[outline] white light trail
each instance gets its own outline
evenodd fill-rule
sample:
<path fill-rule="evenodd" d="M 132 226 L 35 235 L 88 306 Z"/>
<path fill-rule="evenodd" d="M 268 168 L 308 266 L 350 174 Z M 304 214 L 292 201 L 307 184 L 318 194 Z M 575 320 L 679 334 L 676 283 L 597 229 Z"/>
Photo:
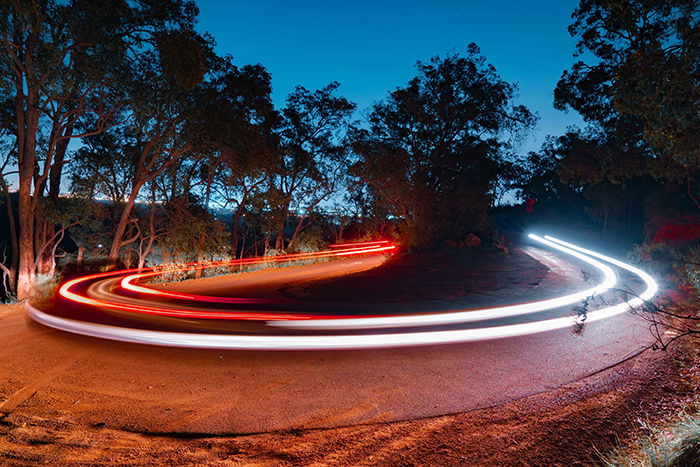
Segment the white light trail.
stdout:
<path fill-rule="evenodd" d="M 563 246 L 536 235 L 530 235 L 531 238 L 552 248 L 563 252 L 589 264 L 601 271 L 604 277 L 603 282 L 596 286 L 576 293 L 544 300 L 482 309 L 453 311 L 445 313 L 436 313 L 416 315 L 402 315 L 383 317 L 326 319 L 313 319 L 298 321 L 275 320 L 267 322 L 268 326 L 293 329 L 333 330 L 346 329 L 366 329 L 442 325 L 475 322 L 536 313 L 569 305 L 603 293 L 616 285 L 617 277 L 610 267 L 584 254 L 579 253 L 567 246 Z"/>
<path fill-rule="evenodd" d="M 40 323 L 58 329 L 84 335 L 120 341 L 164 346 L 219 349 L 276 350 L 352 349 L 461 343 L 526 335 L 570 327 L 575 322 L 571 316 L 517 324 L 471 329 L 362 335 L 249 335 L 205 334 L 143 330 L 90 323 L 50 315 L 35 308 L 27 302 L 26 306 L 30 317 Z M 573 250 L 609 262 L 638 276 L 644 281 L 646 288 L 640 296 L 615 305 L 588 312 L 586 322 L 593 322 L 617 315 L 639 306 L 653 297 L 658 290 L 658 286 L 652 277 L 639 269 L 615 259 L 562 241 L 548 236 L 547 241 L 555 243 L 562 247 L 560 251 L 571 255 Z"/>

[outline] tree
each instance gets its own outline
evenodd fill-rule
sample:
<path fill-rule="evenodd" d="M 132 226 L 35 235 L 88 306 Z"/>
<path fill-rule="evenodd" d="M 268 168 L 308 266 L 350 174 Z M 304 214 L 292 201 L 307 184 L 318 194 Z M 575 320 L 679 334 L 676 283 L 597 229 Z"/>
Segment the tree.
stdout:
<path fill-rule="evenodd" d="M 569 28 L 570 33 L 578 39 L 577 54 L 590 53 L 596 59 L 576 62 L 570 70 L 564 72 L 555 92 L 555 106 L 561 109 L 571 108 L 580 112 L 587 121 L 611 132 L 633 127 L 639 138 L 653 150 L 651 157 L 656 163 L 648 165 L 651 173 L 660 178 L 692 181 L 700 160 L 700 114 L 697 109 L 700 98 L 700 8 L 697 0 L 582 0 L 572 16 L 574 21 Z"/>
<path fill-rule="evenodd" d="M 152 68 L 142 61 L 139 67 L 143 74 L 139 77 L 133 93 L 131 123 L 128 127 L 128 139 L 120 144 L 126 149 L 126 155 L 133 163 L 130 175 L 131 187 L 124 201 L 122 212 L 116 225 L 112 244 L 107 260 L 115 265 L 121 249 L 132 241 L 124 237 L 131 218 L 133 208 L 142 188 L 161 174 L 184 154 L 192 149 L 192 142 L 188 139 L 187 128 L 188 115 L 192 113 L 201 102 L 197 100 L 196 95 L 188 95 L 188 90 L 181 87 L 176 78 L 163 74 L 157 63 L 152 64 Z M 199 68 L 195 68 L 195 73 L 201 81 L 203 76 Z M 187 78 L 186 84 L 192 83 L 193 78 Z"/>
<path fill-rule="evenodd" d="M 600 224 L 604 229 L 613 224 L 628 230 L 640 217 L 644 199 L 653 185 L 647 174 L 647 160 L 639 154 L 646 148 L 636 140 L 624 137 L 622 132 L 600 131 L 590 128 L 586 131 L 572 128 L 558 138 L 548 137 L 540 151 L 529 155 L 524 180 L 520 186 L 521 196 L 535 199 L 540 203 L 559 212 L 559 215 L 577 214 L 579 222 L 584 214 Z M 568 208 L 562 213 L 562 204 Z"/>
<path fill-rule="evenodd" d="M 232 225 L 231 256 L 236 257 L 238 246 L 240 221 L 253 196 L 264 186 L 268 176 L 267 170 L 274 165 L 278 138 L 274 131 L 279 124 L 279 114 L 275 111 L 271 98 L 271 77 L 262 65 L 247 65 L 239 68 L 231 64 L 230 59 L 226 57 L 219 64 L 208 91 L 211 108 L 206 110 L 205 118 L 209 132 L 206 138 L 206 146 L 210 148 L 209 154 L 203 161 L 207 168 L 202 172 L 208 183 L 204 183 L 206 200 L 210 199 L 209 193 L 214 183 L 214 191 L 225 207 L 234 203 Z"/>
<path fill-rule="evenodd" d="M 278 156 L 268 173 L 267 201 L 272 210 L 277 228 L 276 249 L 283 250 L 293 243 L 296 237 L 303 229 L 307 214 L 334 192 L 338 179 L 342 172 L 346 148 L 342 136 L 356 105 L 344 98 L 333 96 L 340 83 L 334 82 L 319 90 L 310 91 L 299 85 L 289 96 L 285 107 L 282 111 L 282 120 L 278 133 L 280 139 Z M 285 243 L 284 233 L 286 222 L 291 212 L 298 214 L 292 236 L 289 243 Z"/>
<path fill-rule="evenodd" d="M 35 231 L 37 206 L 50 181 L 50 193 L 57 194 L 60 187 L 61 171 L 68 140 L 98 134 L 116 124 L 115 117 L 121 108 L 120 87 L 113 84 L 129 77 L 131 70 L 127 65 L 155 43 L 165 30 L 174 35 L 180 29 L 191 29 L 197 10 L 192 2 L 177 0 L 158 2 L 112 0 L 97 2 L 82 0 L 63 2 L 48 0 L 30 1 L 14 0 L 0 4 L 0 52 L 2 88 L 10 90 L 15 106 L 15 128 L 17 143 L 17 163 L 19 175 L 19 237 L 18 298 L 25 298 L 33 287 L 35 271 Z M 43 136 L 46 142 L 38 146 Z"/>
<path fill-rule="evenodd" d="M 408 243 L 413 246 L 446 236 L 463 235 L 469 230 L 485 226 L 487 210 L 492 204 L 499 177 L 510 164 L 509 157 L 515 138 L 534 125 L 536 118 L 526 107 L 513 104 L 517 87 L 502 80 L 493 66 L 487 64 L 475 44 L 470 44 L 464 57 L 454 54 L 444 58 L 434 57 L 427 63 L 417 62 L 418 75 L 405 86 L 393 92 L 383 101 L 373 106 L 366 128 L 355 129 L 353 136 L 356 161 L 352 168 L 352 173 L 370 187 L 377 208 L 400 220 Z"/>
<path fill-rule="evenodd" d="M 15 290 L 17 265 L 19 257 L 16 222 L 13 201 L 9 191 L 9 185 L 6 177 L 15 174 L 17 142 L 12 130 L 13 124 L 12 101 L 6 100 L 0 103 L 0 187 L 3 197 L 0 203 L 5 205 L 6 215 L 8 220 L 7 231 L 10 242 L 10 254 L 8 259 L 6 252 L 3 252 L 3 269 L 6 293 L 13 294 Z"/>

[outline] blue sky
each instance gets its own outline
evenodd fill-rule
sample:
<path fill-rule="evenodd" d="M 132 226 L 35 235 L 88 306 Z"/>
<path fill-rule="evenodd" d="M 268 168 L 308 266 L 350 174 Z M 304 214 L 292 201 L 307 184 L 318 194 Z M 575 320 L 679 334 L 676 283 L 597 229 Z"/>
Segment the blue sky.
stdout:
<path fill-rule="evenodd" d="M 213 34 L 217 42 L 217 53 L 233 55 L 236 64 L 261 63 L 272 73 L 274 101 L 281 106 L 287 94 L 298 84 L 313 90 L 335 80 L 341 83 L 340 94 L 357 103 L 361 111 L 395 88 L 404 85 L 415 73 L 415 62 L 451 52 L 463 53 L 470 42 L 476 42 L 487 59 L 507 81 L 519 83 L 519 102 L 538 112 L 541 118 L 536 131 L 522 149 L 536 151 L 547 134 L 561 135 L 568 125 L 582 123 L 578 114 L 558 112 L 552 107 L 554 87 L 563 70 L 573 63 L 574 41 L 567 32 L 571 14 L 578 2 L 571 0 L 549 0 L 537 2 L 496 0 L 476 1 L 238 1 L 197 0 L 200 10 L 199 29 Z"/>

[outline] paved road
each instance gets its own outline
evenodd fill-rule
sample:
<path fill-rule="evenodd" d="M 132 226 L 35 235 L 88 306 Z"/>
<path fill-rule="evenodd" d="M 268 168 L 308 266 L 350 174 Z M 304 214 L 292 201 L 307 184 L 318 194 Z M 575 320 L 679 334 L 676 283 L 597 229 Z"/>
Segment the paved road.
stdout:
<path fill-rule="evenodd" d="M 521 337 L 465 344 L 376 350 L 271 352 L 195 350 L 155 347 L 106 341 L 54 331 L 29 321 L 20 311 L 0 317 L 0 339 L 3 348 L 0 363 L 0 413 L 20 412 L 47 418 L 111 426 L 116 428 L 162 433 L 246 433 L 297 428 L 326 427 L 434 416 L 489 406 L 559 386 L 585 376 L 630 356 L 650 341 L 649 333 L 640 319 L 628 314 L 589 324 L 580 336 L 566 329 Z M 556 260 L 540 250 L 538 258 L 550 266 L 550 272 L 524 300 L 543 298 L 555 287 L 558 292 L 583 288 L 580 264 L 563 259 Z M 307 281 L 320 266 L 307 266 L 300 274 Z M 256 280 L 265 281 L 279 272 L 256 273 Z M 286 279 L 275 282 L 273 289 L 291 286 Z"/>

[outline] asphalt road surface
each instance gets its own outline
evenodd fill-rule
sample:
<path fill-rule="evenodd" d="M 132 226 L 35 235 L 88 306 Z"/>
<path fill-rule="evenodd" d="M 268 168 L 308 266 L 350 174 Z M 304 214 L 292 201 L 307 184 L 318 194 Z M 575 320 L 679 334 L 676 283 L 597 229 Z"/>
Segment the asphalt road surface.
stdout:
<path fill-rule="evenodd" d="M 628 313 L 588 324 L 580 334 L 569 328 L 510 338 L 460 344 L 361 350 L 303 351 L 226 351 L 160 347 L 102 340 L 57 331 L 32 322 L 20 311 L 0 317 L 0 339 L 3 348 L 0 363 L 0 413 L 20 412 L 41 417 L 153 433 L 179 433 L 224 434 L 325 427 L 400 420 L 448 414 L 486 407 L 560 386 L 596 372 L 635 354 L 652 341 L 644 321 Z M 168 288 L 218 294 L 255 291 L 257 295 L 273 297 L 317 279 L 327 279 L 330 270 L 345 264 L 341 262 L 302 266 L 290 271 L 275 270 L 179 284 Z M 586 288 L 580 271 L 587 267 L 572 259 L 530 246 L 528 253 L 548 268 L 542 279 L 515 301 L 535 300 Z M 342 260 L 356 272 L 378 265 L 376 256 Z M 415 312 L 433 303 L 402 303 L 404 309 Z M 508 288 L 493 292 L 494 302 L 504 302 Z M 450 306 L 470 306 L 468 297 L 451 300 Z M 537 317 L 555 317 L 572 310 L 552 310 Z M 342 289 L 343 277 L 337 277 L 333 287 Z"/>

